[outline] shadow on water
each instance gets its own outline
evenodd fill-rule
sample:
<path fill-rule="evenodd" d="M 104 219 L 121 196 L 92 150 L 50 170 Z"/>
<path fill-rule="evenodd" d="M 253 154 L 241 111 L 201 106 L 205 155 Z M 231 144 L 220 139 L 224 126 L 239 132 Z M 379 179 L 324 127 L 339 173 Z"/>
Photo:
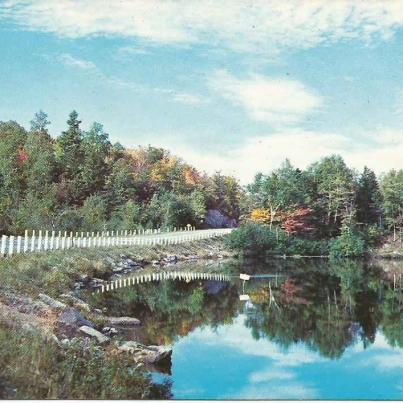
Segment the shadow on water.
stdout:
<path fill-rule="evenodd" d="M 204 392 L 185 392 L 178 385 L 189 381 L 184 374 L 184 369 L 192 372 L 198 365 L 198 349 L 209 357 L 212 368 L 218 369 L 220 364 L 215 347 L 219 344 L 223 355 L 227 354 L 228 365 L 231 365 L 231 352 L 223 339 L 235 339 L 240 332 L 247 337 L 231 347 L 239 349 L 239 356 L 244 355 L 248 363 L 258 362 L 259 353 L 242 350 L 241 344 L 265 345 L 283 352 L 291 351 L 299 346 L 322 357 L 320 363 L 348 358 L 351 349 L 363 351 L 372 346 L 382 335 L 391 354 L 397 354 L 398 361 L 403 358 L 399 349 L 403 347 L 402 295 L 399 282 L 394 281 L 381 269 L 383 262 L 369 263 L 358 261 L 300 260 L 277 260 L 266 263 L 251 262 L 231 263 L 219 266 L 214 274 L 214 266 L 210 266 L 207 277 L 200 278 L 199 274 L 203 272 L 200 266 L 186 267 L 187 274 L 180 277 L 174 274 L 166 275 L 165 279 L 127 285 L 109 292 L 92 294 L 89 298 L 94 306 L 106 308 L 109 315 L 133 316 L 141 319 L 142 325 L 125 336 L 148 343 L 169 344 L 174 346 L 172 377 L 174 398 L 214 398 L 222 396 L 214 385 L 203 385 Z M 220 371 L 222 390 L 228 389 L 228 397 L 239 397 L 252 398 L 255 396 L 238 394 L 234 384 L 236 376 L 227 379 Z M 182 352 L 186 343 L 192 346 L 194 355 L 192 363 L 184 358 Z M 343 397 L 343 392 L 321 391 L 320 397 L 325 398 Z M 352 390 L 349 398 L 370 397 L 374 395 Z M 276 396 L 260 394 L 261 398 L 276 398 L 291 397 L 286 393 L 278 392 Z M 243 282 L 238 278 L 240 272 L 253 274 L 249 281 Z M 398 396 L 393 392 L 387 393 L 383 384 L 380 396 L 390 398 Z M 289 360 L 298 359 L 290 353 Z M 345 374 L 337 374 L 341 381 Z M 403 361 L 397 367 L 401 372 Z M 179 267 L 170 271 L 180 272 Z M 165 367 L 165 373 L 170 373 Z"/>

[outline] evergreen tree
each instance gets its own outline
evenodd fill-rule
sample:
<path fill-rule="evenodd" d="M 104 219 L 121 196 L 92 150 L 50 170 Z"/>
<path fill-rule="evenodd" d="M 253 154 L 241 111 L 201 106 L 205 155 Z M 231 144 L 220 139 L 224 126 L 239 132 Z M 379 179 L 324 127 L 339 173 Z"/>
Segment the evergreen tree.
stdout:
<path fill-rule="evenodd" d="M 357 212 L 357 220 L 359 223 L 370 224 L 381 224 L 382 214 L 381 215 L 382 205 L 382 198 L 375 173 L 367 167 L 364 167 L 363 172 L 359 179 L 356 198 Z"/>

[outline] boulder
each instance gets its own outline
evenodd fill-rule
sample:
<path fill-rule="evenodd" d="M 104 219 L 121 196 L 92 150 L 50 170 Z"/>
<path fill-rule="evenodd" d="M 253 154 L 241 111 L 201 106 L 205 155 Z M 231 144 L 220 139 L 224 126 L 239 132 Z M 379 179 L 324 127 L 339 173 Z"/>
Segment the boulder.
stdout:
<path fill-rule="evenodd" d="M 105 319 L 110 326 L 124 327 L 128 327 L 139 326 L 141 323 L 139 319 L 130 317 L 110 317 Z"/>
<path fill-rule="evenodd" d="M 205 218 L 205 222 L 209 227 L 216 228 L 221 228 L 226 227 L 231 228 L 236 226 L 236 220 L 230 218 L 223 214 L 220 210 L 216 209 L 208 209 Z"/>
<path fill-rule="evenodd" d="M 100 345 L 105 344 L 109 342 L 110 338 L 93 328 L 88 326 L 81 326 L 79 329 L 83 334 L 90 337 L 95 339 Z"/>
<path fill-rule="evenodd" d="M 95 325 L 91 322 L 87 320 L 74 308 L 68 308 L 61 313 L 58 318 L 56 322 L 57 333 L 62 334 L 69 338 L 73 337 L 81 326 L 94 327 Z"/>
<path fill-rule="evenodd" d="M 156 364 L 162 361 L 170 359 L 172 354 L 172 348 L 165 346 L 146 346 L 134 341 L 126 341 L 117 348 L 121 351 L 131 353 L 136 361 L 140 361 L 149 364 Z"/>
<path fill-rule="evenodd" d="M 63 303 L 52 298 L 45 294 L 40 293 L 39 295 L 39 299 L 46 304 L 52 308 L 57 309 L 64 309 L 67 307 L 66 304 Z"/>

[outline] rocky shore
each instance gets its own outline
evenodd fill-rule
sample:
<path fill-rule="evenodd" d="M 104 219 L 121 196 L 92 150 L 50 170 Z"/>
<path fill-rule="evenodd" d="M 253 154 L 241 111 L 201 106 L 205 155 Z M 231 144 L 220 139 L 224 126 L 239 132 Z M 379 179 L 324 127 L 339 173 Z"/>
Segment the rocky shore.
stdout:
<path fill-rule="evenodd" d="M 186 247 L 182 245 L 161 248 L 155 247 L 148 250 L 136 250 L 104 251 L 100 262 L 99 255 L 94 265 L 103 269 L 93 270 L 97 275 L 89 275 L 88 270 L 81 273 L 79 269 L 70 288 L 60 293 L 44 284 L 35 296 L 24 295 L 21 291 L 13 289 L 4 284 L 0 287 L 0 323 L 14 328 L 19 325 L 26 331 L 35 331 L 43 335 L 44 339 L 50 340 L 62 349 L 67 349 L 70 345 L 79 343 L 83 349 L 87 348 L 89 343 L 96 343 L 103 354 L 123 354 L 130 355 L 135 363 L 141 366 L 170 365 L 171 348 L 167 346 L 144 345 L 138 340 L 124 340 L 125 330 L 143 325 L 137 318 L 129 317 L 110 317 L 102 310 L 97 307 L 90 306 L 82 297 L 82 291 L 92 289 L 96 289 L 106 282 L 134 272 L 146 272 L 169 268 L 180 262 L 193 261 L 200 259 L 220 259 L 232 256 L 225 249 L 222 240 L 212 240 L 211 242 L 195 243 Z"/>

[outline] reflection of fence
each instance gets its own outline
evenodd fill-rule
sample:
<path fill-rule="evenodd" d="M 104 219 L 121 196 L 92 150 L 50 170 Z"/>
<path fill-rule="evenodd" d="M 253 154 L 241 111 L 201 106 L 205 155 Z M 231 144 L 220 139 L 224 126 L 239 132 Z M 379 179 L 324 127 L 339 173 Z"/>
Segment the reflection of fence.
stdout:
<path fill-rule="evenodd" d="M 9 236 L 3 235 L 1 239 L 0 252 L 0 256 L 11 256 L 15 254 L 42 251 L 64 250 L 74 248 L 94 248 L 124 246 L 163 245 L 172 245 L 220 236 L 230 233 L 232 229 L 225 228 L 221 229 L 196 230 L 192 227 L 187 230 L 181 230 L 162 233 L 160 229 L 135 231 L 135 230 L 94 232 L 64 233 L 53 231 L 32 231 L 31 235 L 26 231 L 24 236 Z"/>
<path fill-rule="evenodd" d="M 188 282 L 198 280 L 228 281 L 230 281 L 232 276 L 222 274 L 210 273 L 203 273 L 179 271 L 168 271 L 164 272 L 160 272 L 145 274 L 140 274 L 129 277 L 121 278 L 100 286 L 98 292 L 110 291 L 121 288 L 137 284 L 152 282 L 157 282 L 167 280 L 176 280 Z"/>

